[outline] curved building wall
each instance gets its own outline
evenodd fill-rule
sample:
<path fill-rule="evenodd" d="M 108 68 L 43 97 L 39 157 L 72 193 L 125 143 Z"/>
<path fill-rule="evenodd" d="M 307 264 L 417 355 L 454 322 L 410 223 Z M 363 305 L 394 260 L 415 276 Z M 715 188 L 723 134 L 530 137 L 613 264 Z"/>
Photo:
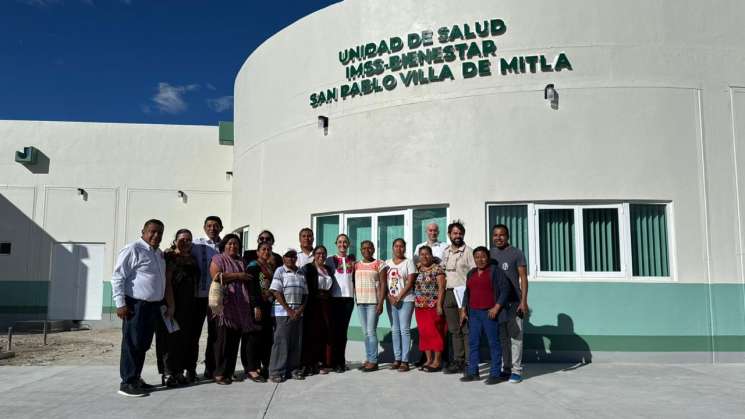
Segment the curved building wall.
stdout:
<path fill-rule="evenodd" d="M 631 251 L 623 257 L 622 276 L 541 273 L 537 218 L 528 213 L 531 281 L 532 331 L 548 330 L 547 336 L 581 335 L 592 350 L 624 353 L 679 352 L 704 358 L 745 360 L 745 305 L 742 251 L 743 148 L 745 144 L 745 43 L 740 23 L 745 16 L 743 2 L 573 0 L 561 2 L 488 1 L 436 2 L 347 0 L 308 16 L 272 37 L 250 56 L 236 78 L 233 224 L 273 229 L 280 248 L 296 244 L 298 228 L 314 223 L 313 215 L 342 214 L 340 229 L 345 230 L 345 215 L 434 206 L 447 207 L 447 217 L 465 220 L 469 245 L 487 244 L 489 209 L 493 204 L 519 204 L 536 213 L 545 205 L 581 206 L 618 205 L 618 219 L 627 219 L 635 204 L 654 203 L 666 205 L 669 273 L 643 279 L 633 273 Z M 464 79 L 463 62 L 478 63 L 479 57 L 447 63 L 455 79 L 405 87 L 398 71 L 385 70 L 377 79 L 392 73 L 399 84 L 392 90 L 341 99 L 341 86 L 350 84 L 337 54 L 347 48 L 424 31 L 473 23 L 502 18 L 507 28 L 504 34 L 486 37 L 498 46 L 495 56 L 487 57 L 492 75 Z M 501 74 L 500 60 L 543 54 L 549 64 L 562 52 L 570 60 L 572 69 Z M 337 99 L 313 108 L 309 95 L 337 88 Z M 546 84 L 554 84 L 559 97 L 552 106 L 543 98 Z M 330 118 L 327 134 L 317 124 L 320 115 Z M 621 235 L 634 227 L 621 221 Z M 565 313 L 574 325 L 561 324 Z"/>

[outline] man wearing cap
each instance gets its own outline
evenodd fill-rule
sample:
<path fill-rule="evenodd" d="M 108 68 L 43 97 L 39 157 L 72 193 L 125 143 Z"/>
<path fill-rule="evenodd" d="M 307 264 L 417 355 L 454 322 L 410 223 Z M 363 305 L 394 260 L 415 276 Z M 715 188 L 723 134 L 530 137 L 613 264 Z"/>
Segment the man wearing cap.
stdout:
<path fill-rule="evenodd" d="M 274 342 L 272 348 L 269 369 L 269 375 L 272 382 L 281 384 L 291 372 L 292 378 L 300 380 L 305 379 L 300 369 L 301 365 L 302 331 L 302 317 L 308 292 L 307 284 L 304 275 L 296 267 L 297 251 L 293 249 L 288 249 L 283 256 L 283 265 L 276 269 L 270 288 L 275 298 L 272 314 L 275 320 Z"/>

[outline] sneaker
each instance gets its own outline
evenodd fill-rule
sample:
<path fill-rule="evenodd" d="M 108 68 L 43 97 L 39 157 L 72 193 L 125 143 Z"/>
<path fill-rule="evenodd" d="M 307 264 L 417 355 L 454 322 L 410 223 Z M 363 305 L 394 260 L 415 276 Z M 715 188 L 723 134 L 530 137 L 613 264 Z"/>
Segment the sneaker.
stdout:
<path fill-rule="evenodd" d="M 138 384 L 140 388 L 146 391 L 147 391 L 151 390 L 155 388 L 155 386 L 147 383 L 141 378 L 140 378 Z"/>
<path fill-rule="evenodd" d="M 520 374 L 512 373 L 509 378 L 509 382 L 512 383 L 519 383 L 522 381 L 522 377 Z"/>
<path fill-rule="evenodd" d="M 444 374 L 454 374 L 463 373 L 464 371 L 464 367 L 462 363 L 454 362 L 455 363 L 450 363 L 447 368 L 446 367 L 444 371 L 443 370 Z"/>
<path fill-rule="evenodd" d="M 478 374 L 474 375 L 469 374 L 465 374 L 464 376 L 460 378 L 460 381 L 463 382 L 471 382 L 480 380 L 480 378 Z"/>
<path fill-rule="evenodd" d="M 120 388 L 118 394 L 129 397 L 143 397 L 148 395 L 148 393 L 138 385 L 130 384 L 120 384 Z"/>
<path fill-rule="evenodd" d="M 486 385 L 494 385 L 499 383 L 504 382 L 508 379 L 501 377 L 501 375 L 496 375 L 498 376 L 489 376 L 485 382 Z"/>
<path fill-rule="evenodd" d="M 187 384 L 191 384 L 195 383 L 199 381 L 197 374 L 195 370 L 188 370 L 185 377 L 186 381 Z"/>
<path fill-rule="evenodd" d="M 511 375 L 511 371 L 509 370 L 503 370 L 499 373 L 499 377 L 505 380 L 505 381 L 509 379 Z"/>
<path fill-rule="evenodd" d="M 304 375 L 302 370 L 296 370 L 292 372 L 292 378 L 296 380 L 305 380 L 305 375 Z"/>
<path fill-rule="evenodd" d="M 284 377 L 280 376 L 272 376 L 271 378 L 270 376 L 270 381 L 277 384 L 281 383 L 285 381 Z"/>

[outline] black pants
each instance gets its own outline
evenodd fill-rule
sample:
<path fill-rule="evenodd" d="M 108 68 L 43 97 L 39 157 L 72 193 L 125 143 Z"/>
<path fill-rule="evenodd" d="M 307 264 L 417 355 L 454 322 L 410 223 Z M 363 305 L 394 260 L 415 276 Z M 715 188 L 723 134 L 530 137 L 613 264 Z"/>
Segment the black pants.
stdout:
<path fill-rule="evenodd" d="M 214 345 L 215 361 L 215 365 L 214 376 L 227 378 L 232 377 L 234 373 L 238 355 L 238 350 L 242 335 L 242 331 L 222 326 L 217 326 L 217 338 Z"/>
<path fill-rule="evenodd" d="M 258 370 L 262 367 L 261 352 L 261 331 L 243 333 L 240 342 L 240 352 L 241 362 L 245 372 Z"/>
<path fill-rule="evenodd" d="M 350 297 L 343 297 L 339 298 L 332 298 L 332 337 L 333 341 L 332 348 L 332 359 L 333 367 L 344 367 L 346 364 L 345 354 L 347 342 L 347 332 L 352 313 L 354 309 L 354 299 Z"/>
<path fill-rule="evenodd" d="M 197 325 L 194 313 L 198 308 L 198 301 L 193 295 L 193 283 L 185 283 L 180 286 L 174 286 L 174 293 L 175 307 L 174 318 L 179 326 L 179 331 L 169 333 L 162 318 L 158 318 L 156 330 L 156 348 L 158 371 L 162 374 L 172 375 L 181 374 L 185 371 L 194 371 L 196 367 L 196 359 L 191 360 L 198 352 L 198 344 L 199 334 L 194 338 L 196 328 L 201 329 L 201 325 Z"/>
<path fill-rule="evenodd" d="M 268 373 L 271 356 L 271 352 L 273 344 L 274 324 L 274 317 L 271 315 L 273 307 L 271 302 L 263 302 L 261 306 L 262 312 L 261 329 L 258 333 L 258 341 L 256 344 L 255 348 L 257 352 L 255 358 L 261 365 L 260 367 L 264 373 Z"/>
<path fill-rule="evenodd" d="M 304 312 L 302 365 L 308 367 L 317 367 L 319 363 L 324 367 L 331 367 L 333 363 L 332 357 L 333 353 L 333 342 L 331 338 L 331 332 L 332 316 L 331 305 L 332 301 L 330 297 L 318 298 L 309 301 Z"/>
<path fill-rule="evenodd" d="M 216 367 L 216 348 L 215 348 L 218 337 L 218 331 L 217 320 L 211 317 L 208 309 L 207 318 L 207 339 L 204 356 L 205 368 L 205 374 L 210 375 L 214 374 Z"/>
<path fill-rule="evenodd" d="M 195 298 L 195 303 L 194 308 L 191 313 L 191 317 L 190 322 L 191 328 L 189 337 L 187 338 L 189 342 L 189 352 L 186 358 L 185 363 L 187 371 L 196 371 L 199 354 L 199 342 L 205 320 L 208 310 L 208 298 Z M 205 353 L 205 363 L 207 359 L 214 359 L 214 355 Z M 209 336 L 209 326 L 208 329 L 208 346 L 210 341 Z M 214 345 L 214 335 L 212 340 Z M 208 364 L 212 366 L 212 361 Z M 214 365 L 212 369 L 214 370 Z"/>
<path fill-rule="evenodd" d="M 130 312 L 130 317 L 122 321 L 122 336 L 120 366 L 120 375 L 123 384 L 135 384 L 139 381 L 144 364 L 146 355 L 152 343 L 156 323 L 160 316 L 160 302 L 149 302 L 126 297 L 126 304 Z"/>

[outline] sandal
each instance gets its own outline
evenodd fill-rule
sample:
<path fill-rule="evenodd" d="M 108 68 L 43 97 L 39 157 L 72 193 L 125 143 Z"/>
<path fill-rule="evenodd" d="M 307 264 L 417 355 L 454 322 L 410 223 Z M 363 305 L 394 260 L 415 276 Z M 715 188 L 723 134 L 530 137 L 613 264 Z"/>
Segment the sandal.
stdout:
<path fill-rule="evenodd" d="M 408 362 L 403 362 L 398 369 L 399 372 L 406 372 L 410 371 L 410 367 Z"/>
<path fill-rule="evenodd" d="M 222 377 L 215 377 L 215 383 L 219 385 L 229 385 L 233 382 L 232 381 L 230 378 Z"/>
<path fill-rule="evenodd" d="M 436 367 L 430 366 L 425 366 L 423 370 L 425 372 L 431 373 L 436 372 L 438 372 L 442 370 L 442 366 L 441 365 Z"/>
<path fill-rule="evenodd" d="M 395 361 L 395 362 L 391 364 L 390 369 L 394 370 L 398 370 L 400 368 L 401 364 L 401 362 L 399 361 Z"/>
<path fill-rule="evenodd" d="M 252 374 L 246 374 L 246 378 L 256 383 L 265 383 L 268 381 L 262 375 L 258 374 L 255 376 L 250 375 Z"/>

